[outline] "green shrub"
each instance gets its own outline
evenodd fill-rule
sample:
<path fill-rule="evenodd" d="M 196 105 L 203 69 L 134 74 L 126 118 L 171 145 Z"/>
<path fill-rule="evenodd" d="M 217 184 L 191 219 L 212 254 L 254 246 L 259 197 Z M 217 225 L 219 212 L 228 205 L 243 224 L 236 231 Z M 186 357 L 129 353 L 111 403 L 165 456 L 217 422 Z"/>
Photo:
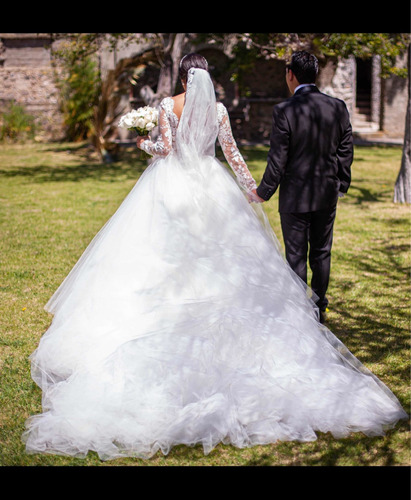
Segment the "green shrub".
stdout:
<path fill-rule="evenodd" d="M 61 109 L 63 113 L 67 139 L 71 141 L 80 141 L 88 138 L 93 131 L 94 108 L 97 102 L 100 90 L 100 76 L 97 64 L 90 58 L 75 60 L 66 60 L 64 65 L 65 67 L 64 76 L 59 79 L 57 83 L 60 89 L 61 95 Z"/>
<path fill-rule="evenodd" d="M 24 107 L 12 100 L 8 105 L 6 111 L 0 116 L 0 140 L 13 142 L 22 141 L 34 138 L 35 130 L 35 121 L 34 117 L 27 113 Z"/>

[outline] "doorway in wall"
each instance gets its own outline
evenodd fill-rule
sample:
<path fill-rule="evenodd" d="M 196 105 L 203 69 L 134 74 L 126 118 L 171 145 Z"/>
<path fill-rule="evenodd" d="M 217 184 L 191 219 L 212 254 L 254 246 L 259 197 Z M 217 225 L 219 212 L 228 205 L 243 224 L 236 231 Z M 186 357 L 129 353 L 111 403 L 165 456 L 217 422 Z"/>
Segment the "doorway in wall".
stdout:
<path fill-rule="evenodd" d="M 357 58 L 356 61 L 357 76 L 356 83 L 356 109 L 355 109 L 357 121 L 366 124 L 370 124 L 372 120 L 372 59 L 361 59 Z"/>

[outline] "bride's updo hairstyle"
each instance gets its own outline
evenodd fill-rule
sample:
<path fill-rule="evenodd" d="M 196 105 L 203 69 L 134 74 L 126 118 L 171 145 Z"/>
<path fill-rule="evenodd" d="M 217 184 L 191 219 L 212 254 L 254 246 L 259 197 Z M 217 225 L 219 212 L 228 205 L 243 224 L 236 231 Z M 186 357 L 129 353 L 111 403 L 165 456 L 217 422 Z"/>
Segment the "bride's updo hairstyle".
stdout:
<path fill-rule="evenodd" d="M 199 68 L 208 71 L 208 62 L 204 57 L 199 54 L 195 53 L 191 53 L 186 55 L 181 59 L 179 69 L 179 76 L 182 81 L 186 82 L 187 80 L 188 71 L 192 68 Z"/>

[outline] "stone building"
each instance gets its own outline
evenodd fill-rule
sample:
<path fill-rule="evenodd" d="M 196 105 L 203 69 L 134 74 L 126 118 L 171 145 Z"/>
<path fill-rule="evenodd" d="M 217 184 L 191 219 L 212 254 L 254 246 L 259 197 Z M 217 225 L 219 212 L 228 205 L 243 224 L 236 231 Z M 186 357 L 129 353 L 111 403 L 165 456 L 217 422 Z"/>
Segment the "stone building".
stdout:
<path fill-rule="evenodd" d="M 58 90 L 55 84 L 54 72 L 51 62 L 51 41 L 50 34 L 24 33 L 0 33 L 0 113 L 4 110 L 8 102 L 14 101 L 24 106 L 27 112 L 35 117 L 38 124 L 39 134 L 45 138 L 56 139 L 62 137 L 62 122 L 59 110 L 59 101 Z"/>
<path fill-rule="evenodd" d="M 405 119 L 408 96 L 406 79 L 393 76 L 382 80 L 379 75 L 380 67 L 378 57 L 367 60 L 351 58 L 335 61 L 328 60 L 321 68 L 317 84 L 321 90 L 344 100 L 350 112 L 355 133 L 365 138 L 382 136 L 402 140 L 405 127 Z M 62 135 L 62 124 L 59 109 L 59 93 L 55 84 L 52 60 L 52 41 L 49 34 L 21 33 L 0 33 L 0 115 L 9 101 L 14 100 L 24 106 L 28 112 L 36 117 L 44 138 L 59 139 Z M 187 47 L 186 52 L 194 50 L 203 54 L 209 62 L 212 75 L 215 81 L 218 98 L 228 107 L 235 136 L 240 140 L 251 142 L 268 142 L 273 105 L 289 96 L 285 81 L 285 63 L 279 60 L 257 61 L 252 71 L 245 77 L 241 91 L 236 83 L 232 82 L 227 70 L 231 55 L 214 45 L 197 47 Z M 135 86 L 130 85 L 130 92 L 123 100 L 129 101 L 131 108 L 143 104 L 140 95 L 141 85 L 156 83 L 156 67 L 150 67 L 139 80 L 139 84 Z M 108 52 L 100 54 L 102 73 L 113 66 L 119 58 L 132 55 L 136 48 L 131 45 L 119 52 Z M 406 57 L 398 63 L 406 66 Z"/>

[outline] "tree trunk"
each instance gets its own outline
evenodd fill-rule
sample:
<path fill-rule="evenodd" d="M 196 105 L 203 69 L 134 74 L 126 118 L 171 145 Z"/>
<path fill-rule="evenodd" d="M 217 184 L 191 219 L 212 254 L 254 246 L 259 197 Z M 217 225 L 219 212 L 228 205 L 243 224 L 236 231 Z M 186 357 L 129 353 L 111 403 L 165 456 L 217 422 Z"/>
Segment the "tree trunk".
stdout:
<path fill-rule="evenodd" d="M 408 55 L 408 100 L 406 117 L 404 142 L 401 166 L 394 188 L 394 203 L 411 203 L 411 127 L 411 109 L 410 111 L 411 103 L 411 78 L 410 71 L 411 65 L 410 63 L 411 51 L 409 46 Z"/>
<path fill-rule="evenodd" d="M 125 93 L 129 84 L 128 79 L 124 77 L 128 70 L 142 63 L 155 60 L 155 50 L 150 48 L 139 54 L 133 55 L 132 57 L 121 59 L 113 70 L 108 71 L 105 79 L 102 83 L 102 88 L 100 98 L 95 115 L 95 132 L 93 141 L 103 161 L 110 162 L 117 156 L 118 145 L 113 139 L 116 134 L 117 127 L 116 120 L 123 110 L 117 110 L 121 95 Z M 146 104 L 156 107 L 162 98 L 173 95 L 177 84 L 179 64 L 185 40 L 185 33 L 168 34 L 163 46 L 160 72 L 156 94 L 148 86 L 142 87 L 141 96 Z M 156 128 L 151 135 L 154 140 L 158 132 Z"/>
<path fill-rule="evenodd" d="M 179 65 L 185 41 L 185 33 L 172 33 L 169 38 L 167 44 L 164 45 L 164 50 L 157 87 L 157 91 L 155 94 L 151 89 L 146 87 L 141 89 L 140 94 L 146 104 L 150 106 L 157 107 L 163 98 L 173 95 L 175 91 L 179 72 Z M 160 131 L 157 126 L 150 134 L 152 140 L 156 140 Z"/>
<path fill-rule="evenodd" d="M 116 65 L 114 69 L 108 71 L 106 76 L 101 85 L 101 89 L 99 101 L 95 109 L 94 120 L 94 132 L 92 141 L 103 162 L 110 162 L 116 159 L 119 148 L 118 144 L 113 140 L 117 134 L 117 120 L 124 110 L 118 108 L 121 100 L 121 96 L 128 92 L 129 82 L 126 74 L 139 63 L 154 59 L 151 50 L 128 58 L 121 59 Z"/>
<path fill-rule="evenodd" d="M 150 97 L 148 104 L 155 107 L 165 97 L 173 95 L 175 90 L 178 78 L 179 61 L 180 61 L 185 40 L 185 33 L 171 33 L 166 47 L 164 47 L 164 56 L 161 65 L 160 73 L 156 93 Z"/>
<path fill-rule="evenodd" d="M 402 157 L 401 168 L 396 181 L 394 191 L 394 203 L 411 203 L 411 147 L 410 132 L 411 134 L 410 125 L 410 102 L 408 102 L 407 108 L 405 132 L 404 144 Z"/>

